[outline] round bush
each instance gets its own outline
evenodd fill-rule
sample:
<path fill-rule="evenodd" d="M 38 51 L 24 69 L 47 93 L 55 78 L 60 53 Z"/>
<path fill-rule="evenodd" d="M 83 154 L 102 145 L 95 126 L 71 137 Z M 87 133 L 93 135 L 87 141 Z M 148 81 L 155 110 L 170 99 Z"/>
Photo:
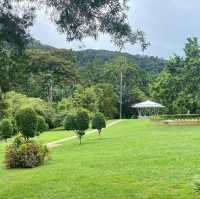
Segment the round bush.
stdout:
<path fill-rule="evenodd" d="M 64 124 L 64 129 L 67 130 L 75 130 L 76 128 L 76 116 L 73 114 L 69 114 L 65 117 Z"/>
<path fill-rule="evenodd" d="M 26 142 L 21 144 L 17 147 L 16 144 L 9 145 L 6 150 L 5 162 L 7 168 L 31 168 L 39 166 L 44 163 L 45 158 L 48 154 L 48 150 L 46 146 L 43 146 L 39 144 L 32 142 Z"/>
<path fill-rule="evenodd" d="M 106 122 L 103 114 L 101 113 L 96 113 L 94 116 L 94 117 L 92 121 L 92 127 L 93 129 L 97 129 L 100 135 L 102 128 L 105 128 L 106 126 Z"/>
<path fill-rule="evenodd" d="M 25 108 L 18 110 L 15 117 L 17 125 L 18 130 L 20 131 L 26 140 L 28 140 L 30 138 L 35 136 L 37 131 L 37 115 L 33 109 L 31 108 Z"/>
<path fill-rule="evenodd" d="M 0 138 L 7 141 L 7 139 L 12 137 L 13 130 L 13 126 L 10 120 L 6 119 L 3 119 L 0 124 Z"/>
<path fill-rule="evenodd" d="M 41 133 L 48 130 L 48 125 L 43 117 L 39 116 L 37 118 L 37 132 Z"/>
<path fill-rule="evenodd" d="M 89 115 L 87 111 L 86 110 L 82 110 L 82 109 L 78 111 L 76 115 L 76 129 L 74 130 L 80 131 L 84 131 L 88 129 L 89 127 Z"/>

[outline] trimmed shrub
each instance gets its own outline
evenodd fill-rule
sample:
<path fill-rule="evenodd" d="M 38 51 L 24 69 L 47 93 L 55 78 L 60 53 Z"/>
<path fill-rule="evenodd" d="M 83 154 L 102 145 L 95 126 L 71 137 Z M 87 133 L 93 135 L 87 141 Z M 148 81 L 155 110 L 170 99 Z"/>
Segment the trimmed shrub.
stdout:
<path fill-rule="evenodd" d="M 76 115 L 71 113 L 72 114 L 68 114 L 65 118 L 64 123 L 64 129 L 67 130 L 75 130 L 76 128 Z"/>
<path fill-rule="evenodd" d="M 85 129 L 86 131 L 89 127 L 89 115 L 87 111 L 83 109 L 80 109 L 76 114 L 75 119 L 76 123 L 74 127 L 75 129 L 75 131 L 79 138 L 80 142 L 81 145 L 81 143 L 82 136 L 86 135 L 85 134 Z"/>
<path fill-rule="evenodd" d="M 64 125 L 65 130 L 74 130 L 77 135 L 80 141 L 80 145 L 81 143 L 82 136 L 86 135 L 85 134 L 85 129 L 86 131 L 89 127 L 89 115 L 87 111 L 83 109 L 81 109 L 77 111 L 76 114 L 67 114 L 69 115 L 65 118 Z"/>
<path fill-rule="evenodd" d="M 30 138 L 35 136 L 37 131 L 37 115 L 33 109 L 31 108 L 25 108 L 18 110 L 16 114 L 16 121 L 18 130 L 19 130 L 26 140 L 28 140 Z"/>
<path fill-rule="evenodd" d="M 37 118 L 37 132 L 40 133 L 41 133 L 48 130 L 48 125 L 43 117 L 39 116 Z"/>
<path fill-rule="evenodd" d="M 46 156 L 47 158 L 48 152 L 48 148 L 32 141 L 27 142 L 21 143 L 17 146 L 16 143 L 8 146 L 6 150 L 5 161 L 6 167 L 9 168 L 33 168 L 42 165 L 44 162 Z"/>
<path fill-rule="evenodd" d="M 76 122 L 75 129 L 78 130 L 84 131 L 88 129 L 89 127 L 89 116 L 88 111 L 84 110 L 85 109 L 81 109 L 77 111 L 76 116 Z"/>
<path fill-rule="evenodd" d="M 97 113 L 93 116 L 95 117 L 92 119 L 92 129 L 97 129 L 100 136 L 103 127 L 104 129 L 106 126 L 106 122 L 103 114 L 101 113 Z"/>
<path fill-rule="evenodd" d="M 197 119 L 200 120 L 200 115 L 198 114 L 178 114 L 174 115 L 161 115 L 153 117 L 154 120 L 170 120 L 185 119 L 189 120 L 193 119 Z"/>
<path fill-rule="evenodd" d="M 3 119 L 0 124 L 0 139 L 5 140 L 6 140 L 7 143 L 7 139 L 12 137 L 13 131 L 13 126 L 10 120 L 6 119 Z"/>

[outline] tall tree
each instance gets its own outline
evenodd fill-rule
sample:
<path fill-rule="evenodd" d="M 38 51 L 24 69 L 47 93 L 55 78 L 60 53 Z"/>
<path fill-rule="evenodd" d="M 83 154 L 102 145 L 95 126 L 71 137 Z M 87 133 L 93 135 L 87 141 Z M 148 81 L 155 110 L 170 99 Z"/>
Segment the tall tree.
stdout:
<path fill-rule="evenodd" d="M 41 10 L 46 9 L 51 16 L 52 21 L 58 26 L 58 30 L 66 35 L 67 41 L 80 40 L 88 36 L 92 37 L 96 39 L 99 33 L 106 33 L 111 35 L 111 39 L 116 45 L 121 47 L 128 42 L 132 44 L 141 43 L 143 49 L 147 47 L 148 44 L 145 41 L 144 35 L 142 31 L 138 31 L 133 32 L 128 22 L 127 10 L 128 12 L 127 0 L 107 0 L 109 1 L 101 0 L 67 0 L 69 1 L 61 0 L 38 0 L 34 1 L 28 0 L 1 0 L 1 6 L 2 8 L 0 12 L 2 13 L 0 21 L 2 21 L 3 26 L 6 30 L 5 34 L 7 39 L 11 41 L 12 36 L 7 33 L 13 32 L 11 31 L 14 27 L 18 36 L 18 32 L 22 32 L 21 37 L 14 37 L 14 42 L 23 44 L 24 39 L 27 35 L 26 32 L 28 26 L 32 25 L 36 10 L 40 7 Z M 17 10 L 19 12 L 12 12 Z M 23 10 L 22 14 L 21 16 L 21 10 Z M 9 27 L 8 29 L 5 27 Z M 18 41 L 16 40 L 21 39 Z"/>
<path fill-rule="evenodd" d="M 200 74 L 200 46 L 197 38 L 188 38 L 184 48 L 185 56 L 183 57 L 176 56 L 170 59 L 168 63 L 165 71 L 161 73 L 157 80 L 153 85 L 153 92 L 152 90 L 153 97 L 162 102 L 166 106 L 168 107 L 168 113 L 188 113 L 186 112 L 194 113 L 200 113 L 200 91 L 199 86 L 200 78 L 198 74 Z"/>

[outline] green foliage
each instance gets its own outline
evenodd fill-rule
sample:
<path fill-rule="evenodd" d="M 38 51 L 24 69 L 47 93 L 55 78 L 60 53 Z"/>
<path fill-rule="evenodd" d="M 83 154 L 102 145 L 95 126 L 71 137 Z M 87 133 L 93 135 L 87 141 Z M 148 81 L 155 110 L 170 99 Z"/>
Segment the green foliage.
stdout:
<path fill-rule="evenodd" d="M 19 148 L 19 146 L 26 143 L 26 142 L 23 136 L 21 135 L 17 135 L 19 136 L 16 136 L 12 144 L 16 147 Z"/>
<path fill-rule="evenodd" d="M 7 111 L 9 116 L 9 117 L 13 118 L 18 110 L 25 107 L 29 107 L 33 109 L 38 115 L 44 117 L 45 120 L 50 128 L 54 128 L 55 127 L 54 122 L 54 120 L 56 116 L 55 110 L 52 104 L 45 101 L 41 99 L 37 98 L 32 98 L 28 97 L 25 95 L 20 94 L 13 91 L 6 93 L 5 98 L 5 100 L 8 105 Z"/>
<path fill-rule="evenodd" d="M 65 130 L 74 130 L 77 135 L 80 141 L 80 145 L 81 143 L 82 136 L 86 135 L 85 134 L 85 129 L 86 131 L 89 127 L 89 123 L 90 121 L 88 111 L 84 109 L 79 109 L 75 112 L 77 113 L 71 113 L 67 114 L 67 115 L 64 121 L 64 126 Z"/>
<path fill-rule="evenodd" d="M 29 37 L 27 30 L 32 24 L 32 23 L 34 16 L 34 11 L 32 7 L 30 5 L 30 10 L 28 9 L 20 9 L 20 15 L 17 11 L 17 0 L 14 4 L 13 1 L 2 0 L 1 2 L 0 0 L 0 22 L 1 26 L 0 33 L 0 50 L 3 44 L 15 50 L 21 51 L 25 46 L 28 41 Z"/>
<path fill-rule="evenodd" d="M 37 116 L 37 132 L 40 133 L 41 133 L 48 130 L 48 125 L 45 120 L 42 116 Z"/>
<path fill-rule="evenodd" d="M 64 129 L 67 130 L 76 130 L 76 115 L 72 113 L 70 113 L 65 117 L 64 124 Z"/>
<path fill-rule="evenodd" d="M 103 77 L 102 72 L 103 71 L 102 66 L 119 56 L 118 52 L 103 50 L 82 50 L 80 51 L 76 51 L 75 54 L 78 64 L 81 69 L 85 71 L 86 78 L 87 77 L 88 77 L 88 81 L 98 81 Z M 127 53 L 122 53 L 121 55 L 125 57 L 128 63 L 136 64 L 138 66 L 143 70 L 151 74 L 152 75 L 156 75 L 160 73 L 164 68 L 167 62 L 166 60 L 156 57 L 150 56 L 134 55 Z"/>
<path fill-rule="evenodd" d="M 83 109 L 79 109 L 76 114 L 76 126 L 75 124 L 76 131 L 84 131 L 88 129 L 89 127 L 89 116 L 87 111 Z"/>
<path fill-rule="evenodd" d="M 23 92 L 30 96 L 37 97 L 50 101 L 57 101 L 61 99 L 69 92 L 69 88 L 72 87 L 78 78 L 77 71 L 75 64 L 75 59 L 72 51 L 68 50 L 57 50 L 51 51 L 31 50 L 26 51 L 27 58 L 27 62 L 24 63 L 24 69 L 26 72 L 24 76 L 25 80 L 22 81 L 27 81 L 27 84 L 23 85 L 21 82 L 21 88 Z"/>
<path fill-rule="evenodd" d="M 106 122 L 103 114 L 101 113 L 97 113 L 93 116 L 95 117 L 92 119 L 92 127 L 93 129 L 97 129 L 100 136 L 103 127 L 104 129 L 106 126 Z"/>
<path fill-rule="evenodd" d="M 81 143 L 82 136 L 86 135 L 85 134 L 85 129 L 86 131 L 89 127 L 89 115 L 87 111 L 83 109 L 79 109 L 76 113 L 75 118 L 75 123 L 73 123 L 74 127 L 73 127 L 80 141 L 80 145 Z"/>
<path fill-rule="evenodd" d="M 39 144 L 32 142 L 33 141 L 29 142 L 20 143 L 19 145 L 13 144 L 9 145 L 6 150 L 5 161 L 6 167 L 10 169 L 13 168 L 31 168 L 39 166 L 43 163 L 48 154 L 48 150 L 46 146 L 43 146 Z"/>
<path fill-rule="evenodd" d="M 152 89 L 152 95 L 159 103 L 159 101 L 168 108 L 168 114 L 177 114 L 175 113 L 184 114 L 189 112 L 197 115 L 200 111 L 200 91 L 199 86 L 200 78 L 198 74 L 200 73 L 200 61 L 199 57 L 200 53 L 200 46 L 198 42 L 197 38 L 189 38 L 186 44 L 184 49 L 185 53 L 185 57 L 176 56 L 170 59 L 164 72 L 163 71 L 154 83 L 153 82 Z"/>
<path fill-rule="evenodd" d="M 6 119 L 3 119 L 0 123 L 0 139 L 8 141 L 7 140 L 7 139 L 12 137 L 13 131 L 13 126 L 10 120 Z"/>
<path fill-rule="evenodd" d="M 174 115 L 160 115 L 155 117 L 154 119 L 157 120 L 181 120 L 179 119 L 191 120 L 193 119 L 200 120 L 200 115 L 198 114 L 178 114 Z"/>
<path fill-rule="evenodd" d="M 90 113 L 94 113 L 94 112 L 98 111 L 98 98 L 95 92 L 93 87 L 83 88 L 83 87 L 79 85 L 76 89 L 74 93 L 73 94 L 73 103 L 76 108 L 76 109 L 81 108 L 88 110 Z"/>
<path fill-rule="evenodd" d="M 116 107 L 118 103 L 117 101 L 118 99 L 113 87 L 111 84 L 107 84 L 103 83 L 102 84 L 98 84 L 95 86 L 94 87 L 95 92 L 98 98 L 98 107 L 99 111 L 103 113 L 107 118 L 114 118 L 117 113 L 117 109 Z"/>
<path fill-rule="evenodd" d="M 0 87 L 0 120 L 6 117 L 7 115 L 8 104 L 7 103 L 5 100 L 5 96 L 2 92 Z"/>
<path fill-rule="evenodd" d="M 26 140 L 35 136 L 37 131 L 37 124 L 38 120 L 37 119 L 37 115 L 33 109 L 29 108 L 22 108 L 17 111 L 15 119 L 16 119 L 18 129 L 22 135 L 23 135 Z"/>

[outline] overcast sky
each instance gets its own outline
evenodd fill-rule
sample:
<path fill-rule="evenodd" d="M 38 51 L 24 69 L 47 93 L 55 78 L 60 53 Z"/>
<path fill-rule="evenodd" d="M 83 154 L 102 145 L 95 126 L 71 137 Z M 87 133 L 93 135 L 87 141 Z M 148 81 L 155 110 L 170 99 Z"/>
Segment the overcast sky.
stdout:
<path fill-rule="evenodd" d="M 144 31 L 148 40 L 152 45 L 143 53 L 139 47 L 127 46 L 125 51 L 133 54 L 145 54 L 168 58 L 175 53 L 180 55 L 184 54 L 182 50 L 187 37 L 200 37 L 200 11 L 200 0 L 166 0 L 168 1 L 160 0 L 130 0 L 129 20 L 131 25 L 133 29 L 140 29 Z M 105 35 L 101 35 L 97 42 L 89 38 L 84 40 L 82 43 L 78 42 L 74 42 L 70 43 L 65 41 L 65 36 L 57 32 L 56 28 L 48 19 L 45 15 L 42 14 L 36 19 L 35 24 L 31 31 L 33 37 L 41 41 L 42 43 L 54 46 L 60 48 L 85 49 L 97 49 L 118 50 L 112 44 L 109 39 L 109 36 Z"/>

